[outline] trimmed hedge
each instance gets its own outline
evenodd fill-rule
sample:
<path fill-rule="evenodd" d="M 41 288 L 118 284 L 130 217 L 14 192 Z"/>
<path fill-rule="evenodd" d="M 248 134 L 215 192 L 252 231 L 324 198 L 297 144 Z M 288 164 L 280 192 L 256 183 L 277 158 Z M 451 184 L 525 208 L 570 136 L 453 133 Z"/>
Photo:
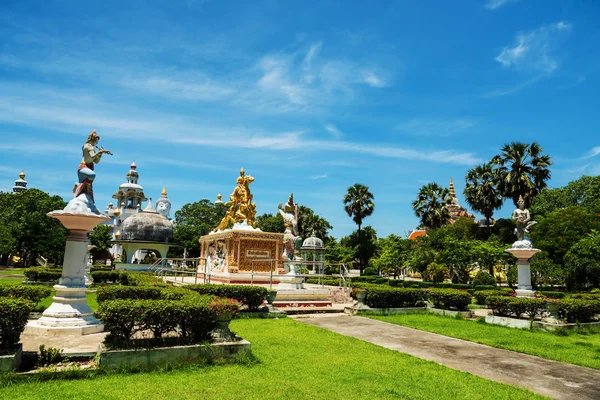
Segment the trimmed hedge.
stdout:
<path fill-rule="evenodd" d="M 121 285 L 132 286 L 162 286 L 164 287 L 169 286 L 161 279 L 157 279 L 151 274 L 146 272 L 124 271 L 119 271 L 119 282 Z"/>
<path fill-rule="evenodd" d="M 14 286 L 0 286 L 0 298 L 8 297 L 9 298 L 21 298 L 27 300 L 31 302 L 35 305 L 42 299 L 47 297 L 51 295 L 51 288 L 46 286 L 28 285 L 16 285 Z"/>
<path fill-rule="evenodd" d="M 467 310 L 472 298 L 469 293 L 454 289 L 431 289 L 428 293 L 428 299 L 438 308 L 449 309 L 453 308 L 459 310 Z"/>
<path fill-rule="evenodd" d="M 489 296 L 486 300 L 486 305 L 492 309 L 493 315 L 508 317 L 513 316 L 520 319 L 523 314 L 529 319 L 533 319 L 542 316 L 546 309 L 546 305 L 544 300 L 539 298 L 516 297 L 508 296 Z"/>
<path fill-rule="evenodd" d="M 89 273 L 92 278 L 94 284 L 99 284 L 103 283 L 112 282 L 116 283 L 120 281 L 121 274 L 119 271 L 105 270 L 98 270 Z"/>
<path fill-rule="evenodd" d="M 589 322 L 593 320 L 597 314 L 600 314 L 600 299 L 580 299 L 566 298 L 559 301 L 558 314 L 559 318 L 564 319 L 568 322 L 581 322 L 579 323 Z"/>
<path fill-rule="evenodd" d="M 243 305 L 247 306 L 249 310 L 257 310 L 263 303 L 267 296 L 267 288 L 256 286 L 232 285 L 200 284 L 197 285 L 186 285 L 185 288 L 196 292 L 200 294 L 207 294 L 225 298 L 235 299 Z"/>
<path fill-rule="evenodd" d="M 365 300 L 365 304 L 374 308 L 390 308 L 413 307 L 419 307 L 424 306 L 427 295 L 423 289 L 401 288 L 395 288 L 375 285 L 365 286 L 364 288 L 367 292 Z"/>
<path fill-rule="evenodd" d="M 27 278 L 28 281 L 37 282 L 56 282 L 61 278 L 62 274 L 62 269 L 53 269 L 42 267 L 31 267 L 24 270 L 24 274 Z"/>
<path fill-rule="evenodd" d="M 339 278 L 324 277 L 323 279 L 311 277 L 305 279 L 305 283 L 312 284 L 321 284 L 321 280 L 322 281 L 324 285 L 335 286 L 341 285 L 340 284 L 340 282 Z"/>
<path fill-rule="evenodd" d="M 487 290 L 475 291 L 473 294 L 476 300 L 476 303 L 480 305 L 486 305 L 486 299 L 491 296 L 510 296 L 510 292 L 505 290 L 501 290 L 496 289 L 492 290 Z"/>
<path fill-rule="evenodd" d="M 569 294 L 564 292 L 550 291 L 539 291 L 535 293 L 537 293 L 545 297 L 556 299 L 561 299 L 567 296 Z"/>
<path fill-rule="evenodd" d="M 157 300 L 163 298 L 163 289 L 159 287 L 135 286 L 109 286 L 98 288 L 96 292 L 98 304 L 111 300 Z"/>
<path fill-rule="evenodd" d="M 350 282 L 357 283 L 362 283 L 383 284 L 388 284 L 388 280 L 389 279 L 378 276 L 365 275 L 361 276 L 352 277 Z"/>
<path fill-rule="evenodd" d="M 600 300 L 600 293 L 572 293 L 574 294 L 569 294 L 566 296 L 570 299 L 594 300 Z"/>
<path fill-rule="evenodd" d="M 21 333 L 23 332 L 27 323 L 29 315 L 32 309 L 32 303 L 23 299 L 0 298 L 0 354 L 6 353 L 10 354 L 14 352 L 16 346 L 19 342 Z"/>
<path fill-rule="evenodd" d="M 487 285 L 491 286 L 495 286 L 496 285 L 496 281 L 494 277 L 489 272 L 485 271 L 478 271 L 476 275 L 473 280 L 473 285 L 476 286 Z"/>
<path fill-rule="evenodd" d="M 103 271 L 113 271 L 113 269 L 111 266 L 101 265 L 94 265 L 90 268 L 90 272 Z"/>
<path fill-rule="evenodd" d="M 221 313 L 235 313 L 239 307 L 237 302 L 231 299 L 224 299 L 211 296 L 204 296 L 191 292 L 193 294 L 180 300 L 112 300 L 101 303 L 95 315 L 103 321 L 106 330 L 110 331 L 104 342 L 111 348 L 127 348 L 152 345 L 152 343 L 161 346 L 163 337 L 168 333 L 178 333 L 178 344 L 197 343 L 211 338 L 211 332 L 216 326 L 217 316 Z M 152 339 L 134 339 L 135 334 L 146 330 L 152 333 Z"/>

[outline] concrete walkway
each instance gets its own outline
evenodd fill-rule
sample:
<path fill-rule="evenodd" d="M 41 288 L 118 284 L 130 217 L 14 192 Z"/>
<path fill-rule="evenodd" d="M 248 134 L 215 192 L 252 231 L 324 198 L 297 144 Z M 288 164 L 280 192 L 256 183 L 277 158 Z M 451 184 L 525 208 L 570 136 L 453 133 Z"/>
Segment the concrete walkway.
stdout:
<path fill-rule="evenodd" d="M 600 400 L 600 371 L 501 349 L 405 327 L 357 316 L 330 315 L 301 315 L 292 317 L 298 321 L 362 340 L 384 347 L 437 363 L 495 381 L 526 388 L 532 391 L 555 399 Z"/>

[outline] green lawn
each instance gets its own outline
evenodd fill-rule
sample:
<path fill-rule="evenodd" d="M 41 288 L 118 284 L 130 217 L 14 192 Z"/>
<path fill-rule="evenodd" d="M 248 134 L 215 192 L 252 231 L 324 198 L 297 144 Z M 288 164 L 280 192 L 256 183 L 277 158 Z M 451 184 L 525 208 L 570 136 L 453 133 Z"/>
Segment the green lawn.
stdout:
<path fill-rule="evenodd" d="M 8 278 L 0 277 L 0 286 L 7 286 L 18 285 L 22 283 L 25 279 L 26 278 Z"/>
<path fill-rule="evenodd" d="M 461 320 L 449 317 L 432 314 L 401 314 L 390 316 L 367 316 L 370 318 L 443 335 L 471 341 L 491 346 L 515 351 L 545 358 L 593 368 L 600 369 L 600 333 L 570 333 L 566 336 L 561 336 L 557 334 L 532 330 L 523 330 L 482 323 L 470 320 Z"/>
<path fill-rule="evenodd" d="M 0 275 L 15 275 L 19 274 L 22 275 L 24 274 L 24 269 L 20 268 L 18 269 L 0 269 Z"/>
<path fill-rule="evenodd" d="M 253 363 L 220 365 L 188 368 L 164 372 L 129 374 L 110 374 L 86 380 L 57 380 L 40 383 L 22 382 L 1 389 L 4 398 L 13 400 L 26 399 L 162 399 L 166 398 L 181 399 L 354 399 L 536 399 L 541 397 L 525 390 L 491 381 L 351 338 L 284 318 L 279 320 L 269 319 L 249 319 L 232 321 L 232 329 L 252 343 L 253 353 L 257 361 Z"/>

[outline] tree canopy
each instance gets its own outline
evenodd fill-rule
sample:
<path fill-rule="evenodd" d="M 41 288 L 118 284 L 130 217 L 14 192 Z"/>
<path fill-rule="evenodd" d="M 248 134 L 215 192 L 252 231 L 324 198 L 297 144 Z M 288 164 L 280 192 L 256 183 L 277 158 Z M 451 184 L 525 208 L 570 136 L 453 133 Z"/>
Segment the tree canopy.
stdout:
<path fill-rule="evenodd" d="M 543 190 L 535 198 L 532 203 L 530 210 L 533 215 L 544 215 L 557 209 L 573 206 L 579 206 L 595 212 L 600 212 L 600 176 L 588 176 L 584 175 L 578 179 L 570 182 L 564 187 Z"/>
<path fill-rule="evenodd" d="M 199 200 L 201 201 L 186 204 L 179 210 L 175 214 L 174 242 L 186 248 L 188 256 L 193 257 L 198 257 L 200 252 L 199 243 L 199 238 L 216 228 L 225 215 L 227 208 L 223 203 L 214 203 L 206 199 Z"/>
<path fill-rule="evenodd" d="M 449 190 L 434 182 L 425 185 L 421 187 L 417 195 L 417 199 L 412 204 L 415 214 L 420 220 L 422 226 L 427 229 L 434 229 L 442 227 L 450 222 L 450 213 L 446 207 L 449 196 Z"/>

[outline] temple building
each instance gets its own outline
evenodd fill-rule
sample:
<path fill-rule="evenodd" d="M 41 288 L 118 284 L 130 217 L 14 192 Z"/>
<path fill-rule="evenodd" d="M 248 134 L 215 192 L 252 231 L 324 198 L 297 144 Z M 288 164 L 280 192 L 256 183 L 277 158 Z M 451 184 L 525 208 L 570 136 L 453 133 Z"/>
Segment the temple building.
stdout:
<path fill-rule="evenodd" d="M 162 192 L 154 207 L 151 200 L 142 212 L 142 204 L 148 200 L 145 195 L 143 187 L 138 183 L 139 177 L 137 166 L 134 161 L 130 166 L 130 170 L 126 173 L 126 182 L 122 183 L 112 197 L 116 202 L 116 207 L 111 201 L 104 213 L 112 219 L 106 223 L 112 227 L 112 244 L 111 253 L 117 263 L 135 265 L 142 264 L 138 267 L 131 267 L 137 269 L 144 269 L 144 261 L 154 258 L 166 257 L 166 252 L 173 237 L 173 224 L 169 219 L 171 203 L 167 196 L 166 186 Z M 117 268 L 127 268 L 127 265 L 117 265 Z"/>
<path fill-rule="evenodd" d="M 468 218 L 475 219 L 475 215 L 468 213 L 467 209 L 463 207 L 459 204 L 458 200 L 452 179 L 450 179 L 449 188 L 450 193 L 447 199 L 447 203 L 446 207 L 450 214 L 451 219 L 450 223 L 454 223 L 457 220 L 462 217 L 466 217 Z"/>
<path fill-rule="evenodd" d="M 19 179 L 15 180 L 15 184 L 13 187 L 13 193 L 16 193 L 21 192 L 27 190 L 27 181 L 24 180 L 25 176 L 25 174 L 23 170 L 19 175 Z"/>

